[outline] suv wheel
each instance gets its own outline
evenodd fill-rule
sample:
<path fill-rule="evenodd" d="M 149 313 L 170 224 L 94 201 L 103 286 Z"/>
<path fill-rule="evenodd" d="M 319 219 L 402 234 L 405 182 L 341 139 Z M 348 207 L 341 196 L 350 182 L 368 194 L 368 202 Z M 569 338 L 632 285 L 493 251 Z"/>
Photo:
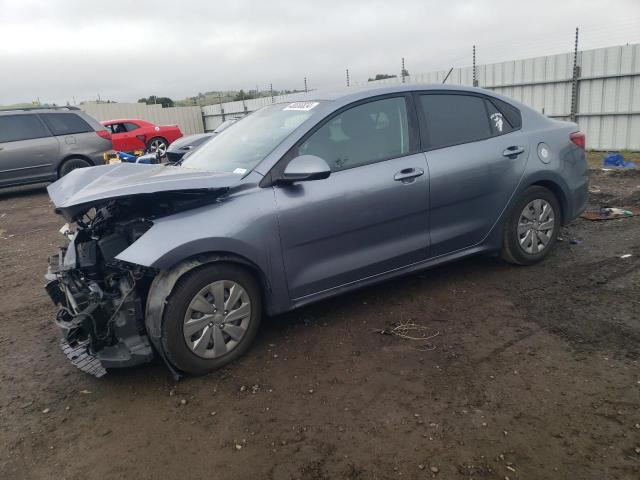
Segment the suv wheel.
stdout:
<path fill-rule="evenodd" d="M 63 177 L 75 169 L 80 168 L 90 167 L 92 165 L 88 161 L 80 158 L 72 158 L 67 160 L 60 166 L 59 171 L 59 178 Z"/>
<path fill-rule="evenodd" d="M 163 346 L 171 362 L 182 371 L 196 375 L 203 374 L 219 368 L 241 356 L 249 347 L 256 335 L 261 318 L 262 310 L 260 289 L 254 278 L 245 270 L 230 264 L 214 264 L 199 269 L 187 275 L 178 282 L 168 301 L 164 316 L 164 326 L 162 336 Z"/>
<path fill-rule="evenodd" d="M 504 227 L 502 257 L 509 262 L 521 265 L 529 265 L 539 262 L 549 254 L 556 240 L 560 226 L 561 212 L 558 202 L 554 194 L 546 188 L 539 186 L 532 186 L 526 190 L 515 203 L 510 212 Z"/>

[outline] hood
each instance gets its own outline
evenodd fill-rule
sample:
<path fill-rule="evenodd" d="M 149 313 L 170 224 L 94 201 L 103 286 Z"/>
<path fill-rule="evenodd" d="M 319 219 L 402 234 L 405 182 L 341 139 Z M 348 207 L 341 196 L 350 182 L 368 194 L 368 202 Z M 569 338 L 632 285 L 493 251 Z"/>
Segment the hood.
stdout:
<path fill-rule="evenodd" d="M 64 214 L 65 218 L 70 219 L 86 210 L 97 203 L 111 199 L 164 192 L 205 192 L 229 188 L 239 182 L 243 175 L 228 173 L 218 173 L 181 167 L 124 163 L 118 164 L 76 169 L 47 187 L 48 193 L 58 212 Z"/>

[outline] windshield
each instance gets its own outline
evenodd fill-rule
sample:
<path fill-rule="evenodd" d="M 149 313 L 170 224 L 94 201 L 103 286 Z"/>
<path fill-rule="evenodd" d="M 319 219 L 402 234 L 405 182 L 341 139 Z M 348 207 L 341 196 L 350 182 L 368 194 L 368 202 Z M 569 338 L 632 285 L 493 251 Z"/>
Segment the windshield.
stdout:
<path fill-rule="evenodd" d="M 190 155 L 182 163 L 182 167 L 207 170 L 217 172 L 229 172 L 244 174 L 254 168 L 285 138 L 297 127 L 310 117 L 318 102 L 299 102 L 290 104 L 277 104 L 262 108 L 239 121 L 231 128 L 225 130 Z"/>

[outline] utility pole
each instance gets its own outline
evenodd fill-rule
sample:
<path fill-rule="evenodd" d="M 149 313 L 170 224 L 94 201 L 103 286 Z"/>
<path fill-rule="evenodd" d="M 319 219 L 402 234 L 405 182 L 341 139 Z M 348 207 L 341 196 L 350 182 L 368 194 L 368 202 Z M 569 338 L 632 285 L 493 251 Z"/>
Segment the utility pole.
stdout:
<path fill-rule="evenodd" d="M 349 87 L 350 85 L 349 69 L 347 67 L 346 72 L 346 86 Z"/>
<path fill-rule="evenodd" d="M 307 79 L 308 78 L 304 77 L 304 89 L 305 93 L 308 93 Z"/>
<path fill-rule="evenodd" d="M 571 121 L 576 122 L 577 118 L 578 102 L 578 79 L 580 75 L 579 68 L 577 61 L 578 55 L 579 33 L 579 29 L 577 26 L 575 30 L 574 52 L 573 61 L 572 84 L 571 104 L 570 117 Z"/>
<path fill-rule="evenodd" d="M 276 102 L 274 102 L 273 87 L 271 82 L 270 87 L 270 92 L 271 102 L 272 104 Z"/>
<path fill-rule="evenodd" d="M 476 47 L 477 46 L 473 45 L 473 86 L 476 87 L 478 86 L 477 74 L 476 65 Z"/>
<path fill-rule="evenodd" d="M 402 57 L 401 62 L 401 79 L 402 83 L 405 83 L 405 61 L 404 57 Z"/>

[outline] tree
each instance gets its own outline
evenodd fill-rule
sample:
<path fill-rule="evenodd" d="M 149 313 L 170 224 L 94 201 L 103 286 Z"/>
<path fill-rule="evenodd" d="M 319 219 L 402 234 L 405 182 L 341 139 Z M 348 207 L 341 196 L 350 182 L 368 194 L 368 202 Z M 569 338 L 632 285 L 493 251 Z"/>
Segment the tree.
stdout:
<path fill-rule="evenodd" d="M 393 78 L 397 78 L 397 75 L 383 74 L 376 74 L 375 78 L 370 78 L 369 77 L 368 82 L 386 79 Z"/>
<path fill-rule="evenodd" d="M 241 89 L 236 95 L 234 98 L 234 101 L 238 101 L 251 99 L 255 98 L 253 95 L 245 93 L 243 89 Z"/>
<path fill-rule="evenodd" d="M 159 97 L 152 95 L 147 98 L 140 98 L 137 103 L 144 103 L 148 105 L 155 104 L 160 104 L 164 107 L 174 107 L 174 101 L 167 97 Z"/>

